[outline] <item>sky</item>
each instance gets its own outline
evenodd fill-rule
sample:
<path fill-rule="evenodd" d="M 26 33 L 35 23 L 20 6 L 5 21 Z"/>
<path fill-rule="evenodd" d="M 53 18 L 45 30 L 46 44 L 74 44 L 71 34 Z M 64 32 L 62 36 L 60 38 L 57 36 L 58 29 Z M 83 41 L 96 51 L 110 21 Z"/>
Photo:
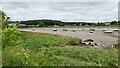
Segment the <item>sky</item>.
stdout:
<path fill-rule="evenodd" d="M 3 2 L 119 2 L 119 0 L 0 0 Z"/>
<path fill-rule="evenodd" d="M 7 15 L 10 16 L 12 21 L 30 20 L 41 19 L 52 19 L 64 21 L 80 22 L 84 21 L 85 22 L 105 22 L 109 21 L 118 20 L 118 2 L 86 2 L 88 1 L 84 2 L 70 2 L 72 1 L 64 2 L 36 2 L 37 1 L 33 2 L 28 1 L 24 2 L 9 2 L 10 1 L 8 0 L 8 3 L 6 0 L 6 2 L 2 2 L 0 9 L 1 9 L 5 12 L 6 12 Z"/>

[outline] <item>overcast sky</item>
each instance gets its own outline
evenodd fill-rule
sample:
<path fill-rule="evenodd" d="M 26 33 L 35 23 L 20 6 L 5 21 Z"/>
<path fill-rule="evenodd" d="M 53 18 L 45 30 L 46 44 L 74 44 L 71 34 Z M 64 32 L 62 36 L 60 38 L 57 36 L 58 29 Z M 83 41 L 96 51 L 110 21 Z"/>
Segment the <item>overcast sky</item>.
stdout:
<path fill-rule="evenodd" d="M 3 2 L 2 5 L 2 10 L 6 12 L 9 17 L 10 15 L 11 19 L 11 20 L 20 21 L 20 20 L 41 19 L 55 19 L 65 21 L 83 21 L 96 22 L 100 21 L 99 22 L 107 21 L 118 20 L 118 2 Z"/>
<path fill-rule="evenodd" d="M 119 2 L 120 0 L 0 0 L 3 2 Z"/>

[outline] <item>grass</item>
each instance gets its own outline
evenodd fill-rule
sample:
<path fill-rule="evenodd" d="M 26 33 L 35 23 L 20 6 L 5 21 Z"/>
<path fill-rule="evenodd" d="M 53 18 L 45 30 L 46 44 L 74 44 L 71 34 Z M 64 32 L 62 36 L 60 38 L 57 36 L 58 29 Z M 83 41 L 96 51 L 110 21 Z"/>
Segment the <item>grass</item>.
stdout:
<path fill-rule="evenodd" d="M 81 44 L 81 39 L 71 37 L 55 35 L 43 33 L 24 32 L 23 32 L 22 33 L 23 42 L 20 45 L 16 46 L 6 47 L 3 52 L 3 65 L 6 66 L 40 66 L 118 66 L 118 51 L 114 50 L 107 50 L 91 48 L 88 48 L 80 46 Z M 78 45 L 76 46 L 70 46 L 72 45 Z"/>
<path fill-rule="evenodd" d="M 2 45 L 1 47 L 2 43 L 2 30 L 0 28 L 0 68 L 2 65 Z"/>
<path fill-rule="evenodd" d="M 60 46 L 64 46 L 69 44 L 70 45 L 75 44 L 80 45 L 81 41 L 81 39 L 68 37 L 69 36 L 62 36 L 49 34 L 45 33 L 41 33 L 27 32 L 22 32 L 22 38 L 24 39 L 25 47 L 27 46 L 27 48 L 33 48 L 31 49 L 35 48 L 44 47 L 42 46 L 46 47 L 53 46 L 59 47 Z"/>

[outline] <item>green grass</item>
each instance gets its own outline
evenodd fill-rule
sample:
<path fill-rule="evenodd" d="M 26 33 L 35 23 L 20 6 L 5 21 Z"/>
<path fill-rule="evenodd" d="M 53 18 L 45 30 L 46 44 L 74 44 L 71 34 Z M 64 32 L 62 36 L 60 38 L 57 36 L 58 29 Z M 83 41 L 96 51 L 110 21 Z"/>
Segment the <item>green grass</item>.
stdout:
<path fill-rule="evenodd" d="M 2 43 L 2 30 L 0 28 L 0 68 L 2 65 L 2 45 L 1 47 Z"/>
<path fill-rule="evenodd" d="M 16 46 L 6 47 L 3 52 L 3 65 L 6 66 L 39 66 L 117 66 L 118 64 L 118 51 L 114 50 L 107 50 L 91 48 L 88 48 L 80 46 L 70 46 L 73 45 L 81 45 L 81 39 L 71 37 L 55 35 L 43 33 L 24 32 L 23 32 L 22 33 L 23 43 L 22 41 L 21 45 Z"/>
<path fill-rule="evenodd" d="M 56 46 L 54 47 L 57 47 L 62 46 L 75 44 L 80 45 L 81 43 L 81 39 L 68 37 L 69 36 L 62 36 L 49 34 L 45 33 L 41 33 L 27 32 L 22 32 L 22 38 L 24 39 L 25 47 L 33 49 L 41 47 L 45 46 L 44 47 Z"/>

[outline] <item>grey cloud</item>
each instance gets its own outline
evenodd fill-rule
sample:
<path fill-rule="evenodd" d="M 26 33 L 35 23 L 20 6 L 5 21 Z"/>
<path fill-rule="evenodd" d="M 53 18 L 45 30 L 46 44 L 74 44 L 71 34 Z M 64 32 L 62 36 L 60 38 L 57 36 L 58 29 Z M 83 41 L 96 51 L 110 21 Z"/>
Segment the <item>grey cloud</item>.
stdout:
<path fill-rule="evenodd" d="M 117 2 L 51 2 L 53 3 L 49 2 L 6 2 L 2 3 L 3 10 L 11 17 L 11 20 L 20 20 L 37 19 L 56 19 L 64 21 L 71 21 L 69 20 L 76 21 L 108 21 L 117 20 L 118 16 L 117 17 L 118 13 L 117 14 L 118 10 L 118 6 Z"/>
<path fill-rule="evenodd" d="M 0 0 L 3 2 L 118 2 L 120 0 Z"/>
<path fill-rule="evenodd" d="M 2 6 L 4 9 L 9 9 L 14 10 L 18 8 L 29 8 L 29 4 L 28 6 L 27 1 L 26 3 L 24 2 L 4 2 L 3 1 Z"/>

